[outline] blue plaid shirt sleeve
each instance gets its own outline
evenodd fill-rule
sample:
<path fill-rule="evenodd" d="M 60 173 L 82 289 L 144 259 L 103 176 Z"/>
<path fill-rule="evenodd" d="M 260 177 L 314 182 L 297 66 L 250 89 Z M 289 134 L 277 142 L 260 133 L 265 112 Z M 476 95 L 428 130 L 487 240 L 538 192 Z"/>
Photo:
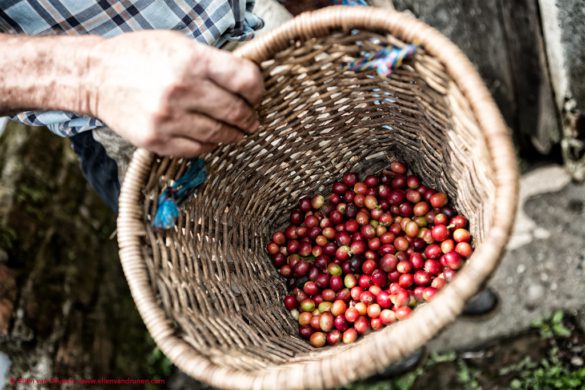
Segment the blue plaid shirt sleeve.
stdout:
<path fill-rule="evenodd" d="M 62 34 L 75 35 L 92 34 L 107 37 L 112 37 L 126 32 L 149 29 L 168 29 L 178 31 L 200 42 L 220 47 L 228 41 L 242 41 L 251 39 L 256 31 L 264 26 L 262 19 L 252 13 L 255 0 L 131 0 L 119 1 L 105 0 L 0 0 L 0 33 L 7 33 L 33 35 L 53 35 Z M 31 111 L 18 114 L 12 118 L 30 125 L 46 125 L 53 133 L 67 137 L 105 125 L 97 119 L 60 111 Z"/>

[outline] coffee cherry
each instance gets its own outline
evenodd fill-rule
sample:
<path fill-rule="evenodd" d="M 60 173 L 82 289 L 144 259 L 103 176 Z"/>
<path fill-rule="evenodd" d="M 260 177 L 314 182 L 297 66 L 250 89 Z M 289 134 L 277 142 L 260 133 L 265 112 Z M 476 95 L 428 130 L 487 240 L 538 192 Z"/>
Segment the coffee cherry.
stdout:
<path fill-rule="evenodd" d="M 332 305 L 331 310 L 331 312 L 334 316 L 338 316 L 344 314 L 347 308 L 347 303 L 341 300 L 336 300 Z"/>
<path fill-rule="evenodd" d="M 372 273 L 371 278 L 372 282 L 374 285 L 382 288 L 386 286 L 387 282 L 387 275 L 384 271 L 379 269 L 375 269 Z"/>
<path fill-rule="evenodd" d="M 271 255 L 275 255 L 279 253 L 280 247 L 274 242 L 269 242 L 267 245 L 266 249 L 269 254 Z"/>
<path fill-rule="evenodd" d="M 418 217 L 424 217 L 429 213 L 430 207 L 428 203 L 424 201 L 420 201 L 415 204 L 413 208 L 413 214 Z M 427 222 L 431 223 L 433 223 L 427 219 Z"/>
<path fill-rule="evenodd" d="M 395 270 L 398 263 L 397 257 L 392 254 L 387 254 L 382 257 L 380 261 L 380 268 L 385 272 L 391 272 Z"/>
<path fill-rule="evenodd" d="M 334 328 L 340 331 L 343 332 L 349 328 L 349 322 L 346 320 L 345 315 L 339 315 L 335 317 L 334 322 Z"/>
<path fill-rule="evenodd" d="M 456 252 L 460 255 L 466 258 L 470 257 L 473 252 L 473 250 L 470 244 L 466 242 L 459 242 L 455 247 L 455 252 Z"/>
<path fill-rule="evenodd" d="M 359 312 L 357 313 L 361 316 L 366 315 L 367 311 L 367 306 L 365 303 L 361 302 L 357 302 L 354 306 L 354 308 Z"/>
<path fill-rule="evenodd" d="M 428 246 L 427 247 L 424 252 L 424 254 L 427 258 L 431 259 L 435 259 L 439 258 L 442 254 L 441 247 L 435 244 L 433 244 Z"/>
<path fill-rule="evenodd" d="M 430 259 L 425 261 L 424 266 L 424 270 L 430 274 L 434 275 L 438 275 L 441 271 L 441 265 L 438 261 Z"/>
<path fill-rule="evenodd" d="M 465 217 L 461 215 L 457 215 L 451 219 L 449 223 L 454 229 L 465 228 L 467 227 L 468 221 Z"/>
<path fill-rule="evenodd" d="M 313 316 L 312 313 L 308 312 L 301 312 L 299 315 L 298 322 L 300 326 L 306 326 L 310 325 L 311 320 Z"/>
<path fill-rule="evenodd" d="M 292 268 L 288 265 L 283 265 L 279 270 L 279 272 L 283 277 L 288 278 L 292 276 Z"/>
<path fill-rule="evenodd" d="M 438 290 L 436 288 L 432 287 L 426 287 L 423 292 L 422 296 L 424 300 L 428 302 L 434 297 Z"/>
<path fill-rule="evenodd" d="M 355 173 L 351 172 L 348 172 L 343 175 L 342 180 L 343 184 L 344 184 L 348 187 L 353 187 L 357 181 L 357 176 Z"/>
<path fill-rule="evenodd" d="M 452 239 L 448 239 L 444 241 L 440 245 L 442 253 L 446 253 L 455 250 L 455 243 Z"/>
<path fill-rule="evenodd" d="M 371 318 L 370 323 L 372 330 L 378 330 L 384 327 L 384 325 L 381 320 L 380 318 Z"/>
<path fill-rule="evenodd" d="M 303 221 L 304 217 L 304 213 L 300 210 L 293 210 L 290 215 L 290 220 L 291 224 L 299 226 Z"/>
<path fill-rule="evenodd" d="M 375 237 L 368 240 L 368 248 L 373 251 L 376 251 L 380 249 L 381 243 L 378 237 Z"/>
<path fill-rule="evenodd" d="M 393 271 L 388 273 L 388 280 L 390 283 L 394 283 L 398 282 L 398 278 L 400 277 L 400 272 L 396 271 Z"/>
<path fill-rule="evenodd" d="M 376 297 L 376 302 L 381 308 L 386 309 L 390 308 L 392 305 L 392 301 L 391 301 L 389 293 L 386 291 L 381 291 Z"/>
<path fill-rule="evenodd" d="M 421 270 L 417 270 L 414 274 L 414 283 L 417 285 L 422 286 L 426 286 L 430 284 L 431 282 L 431 274 L 425 271 Z"/>
<path fill-rule="evenodd" d="M 343 335 L 342 340 L 344 344 L 349 344 L 353 343 L 357 340 L 358 334 L 356 330 L 357 329 L 351 328 L 343 332 Z"/>
<path fill-rule="evenodd" d="M 378 318 L 381 312 L 381 307 L 379 304 L 376 303 L 370 304 L 367 309 L 367 315 L 371 318 Z"/>
<path fill-rule="evenodd" d="M 342 274 L 342 270 L 340 266 L 338 264 L 334 263 L 329 263 L 327 267 L 327 270 L 330 275 L 335 276 L 339 276 Z"/>
<path fill-rule="evenodd" d="M 457 270 L 462 267 L 463 263 L 463 259 L 461 257 L 457 252 L 453 251 L 445 254 L 444 257 L 445 261 L 445 265 L 453 270 Z"/>
<path fill-rule="evenodd" d="M 416 222 L 412 221 L 409 221 L 411 222 L 406 223 L 404 229 L 405 234 L 409 237 L 414 238 L 415 236 L 416 238 L 419 233 L 419 226 Z"/>
<path fill-rule="evenodd" d="M 279 268 L 286 264 L 287 262 L 287 258 L 281 253 L 277 253 L 273 258 L 273 263 L 275 267 Z"/>
<path fill-rule="evenodd" d="M 345 288 L 336 293 L 335 299 L 346 301 L 344 302 L 349 302 L 351 298 L 351 294 L 349 289 Z"/>
<path fill-rule="evenodd" d="M 299 329 L 299 333 L 300 337 L 305 339 L 309 339 L 314 332 L 314 329 L 310 326 L 306 325 L 304 326 L 300 326 Z"/>
<path fill-rule="evenodd" d="M 415 299 L 419 302 L 423 301 L 423 297 L 422 294 L 424 290 L 425 287 L 423 286 L 416 286 L 413 291 L 413 295 Z"/>
<path fill-rule="evenodd" d="M 412 286 L 413 282 L 413 275 L 409 273 L 404 273 L 400 275 L 398 282 L 399 286 L 405 288 Z"/>
<path fill-rule="evenodd" d="M 358 279 L 358 285 L 363 289 L 367 289 L 374 284 L 373 283 L 373 282 L 370 275 L 362 274 Z"/>
<path fill-rule="evenodd" d="M 320 330 L 320 319 L 321 315 L 320 315 L 317 310 L 317 313 L 314 313 L 312 317 L 310 322 L 310 326 L 315 330 Z"/>
<path fill-rule="evenodd" d="M 448 202 L 448 198 L 446 194 L 441 192 L 437 192 L 430 197 L 430 202 L 432 206 L 433 207 L 437 209 L 440 208 L 445 207 Z"/>
<path fill-rule="evenodd" d="M 289 311 L 297 308 L 298 307 L 298 303 L 296 299 L 293 295 L 286 295 L 284 299 L 284 304 L 287 310 L 289 310 Z"/>
<path fill-rule="evenodd" d="M 442 209 L 442 213 L 444 214 L 450 219 L 454 218 L 457 214 L 457 212 L 452 207 L 448 206 L 447 206 Z"/>
<path fill-rule="evenodd" d="M 304 299 L 300 302 L 300 307 L 303 312 L 312 312 L 314 309 L 315 311 L 315 303 L 312 299 L 308 298 Z"/>
<path fill-rule="evenodd" d="M 368 291 L 364 291 L 360 296 L 360 301 L 365 304 L 368 305 L 372 304 L 375 300 L 375 296 L 370 292 Z"/>
<path fill-rule="evenodd" d="M 362 266 L 362 270 L 364 273 L 364 274 L 368 275 L 372 274 L 375 269 L 377 268 L 377 264 L 375 261 L 371 260 L 367 260 L 363 262 Z"/>
<path fill-rule="evenodd" d="M 361 225 L 355 220 L 353 219 L 349 219 L 351 220 L 346 221 L 344 226 L 346 231 L 350 233 L 354 233 L 358 231 L 359 230 Z"/>
<path fill-rule="evenodd" d="M 446 267 L 443 269 L 443 273 L 442 273 L 444 277 L 447 282 L 451 282 L 456 275 L 457 271 L 452 269 L 448 267 Z"/>
<path fill-rule="evenodd" d="M 334 329 L 326 335 L 328 345 L 335 345 L 341 342 L 342 335 L 340 331 L 336 329 Z"/>
<path fill-rule="evenodd" d="M 332 302 L 323 300 L 318 306 L 318 309 L 320 313 L 328 312 L 330 311 L 332 306 Z"/>
<path fill-rule="evenodd" d="M 398 320 L 402 320 L 406 319 L 411 315 L 412 311 L 413 310 L 409 307 L 407 306 L 403 306 L 398 308 L 395 310 L 396 317 Z"/>
<path fill-rule="evenodd" d="M 382 291 L 382 288 L 376 285 L 373 285 L 369 287 L 368 291 L 372 293 L 375 297 L 376 296 Z"/>
<path fill-rule="evenodd" d="M 362 287 L 358 286 L 351 288 L 350 291 L 351 299 L 353 299 L 355 301 L 359 301 L 359 298 L 364 289 Z"/>
<path fill-rule="evenodd" d="M 449 233 L 450 235 L 448 228 L 444 225 L 435 225 L 431 230 L 431 234 L 434 240 L 440 242 L 441 242 L 449 238 Z"/>
<path fill-rule="evenodd" d="M 399 251 L 405 251 L 409 248 L 410 244 L 406 238 L 404 237 L 397 237 L 394 241 L 394 247 Z"/>
<path fill-rule="evenodd" d="M 390 295 L 390 298 L 395 307 L 401 307 L 407 305 L 409 301 L 409 295 L 407 291 L 403 289 L 401 289 Z"/>
<path fill-rule="evenodd" d="M 371 329 L 370 325 L 370 321 L 364 316 L 361 316 L 355 321 L 354 326 L 355 330 L 359 333 L 357 334 L 363 335 L 369 333 Z"/>
<path fill-rule="evenodd" d="M 417 252 L 413 253 L 409 256 L 409 260 L 411 263 L 414 269 L 419 269 L 423 267 L 425 261 L 423 255 Z"/>
<path fill-rule="evenodd" d="M 437 289 L 438 290 L 445 286 L 446 282 L 447 281 L 443 278 L 445 277 L 436 277 L 431 283 L 431 287 L 433 287 Z"/>
<path fill-rule="evenodd" d="M 335 253 L 336 260 L 337 259 L 343 261 L 348 259 L 350 255 L 350 249 L 348 246 L 344 245 L 339 247 L 338 247 Z"/>
<path fill-rule="evenodd" d="M 378 187 L 378 197 L 383 199 L 388 198 L 392 190 L 391 187 L 385 184 L 383 184 Z"/>
<path fill-rule="evenodd" d="M 384 256 L 388 254 L 395 254 L 396 252 L 396 248 L 391 244 L 384 244 L 386 245 L 382 245 L 378 251 L 380 255 L 380 256 Z"/>
<path fill-rule="evenodd" d="M 406 181 L 407 183 L 407 187 L 410 189 L 414 189 L 414 190 L 420 187 L 420 180 L 417 176 L 413 175 L 408 175 Z"/>
<path fill-rule="evenodd" d="M 384 325 L 388 325 L 395 322 L 397 320 L 396 315 L 397 314 L 393 311 L 388 309 L 385 309 L 381 311 L 380 315 L 380 319 Z"/>
<path fill-rule="evenodd" d="M 320 327 L 323 332 L 330 332 L 334 327 L 334 317 L 332 313 L 328 312 L 323 312 L 320 316 Z"/>
<path fill-rule="evenodd" d="M 374 175 L 369 175 L 364 179 L 364 183 L 369 187 L 372 188 L 377 186 L 378 182 L 378 178 Z"/>
<path fill-rule="evenodd" d="M 407 274 L 411 272 L 412 268 L 412 264 L 409 261 L 405 260 L 403 261 L 401 261 L 397 264 L 396 269 L 399 273 L 403 274 Z"/>
<path fill-rule="evenodd" d="M 355 307 L 351 307 L 346 310 L 344 315 L 346 320 L 351 323 L 353 323 L 358 319 L 360 315 L 358 311 Z"/>
<path fill-rule="evenodd" d="M 340 291 L 344 286 L 343 279 L 338 275 L 334 275 L 330 277 L 330 283 L 329 281 L 330 288 L 334 291 Z"/>
<path fill-rule="evenodd" d="M 327 340 L 327 339 L 326 335 L 322 332 L 314 332 L 310 337 L 310 345 L 316 348 L 320 348 L 322 347 L 326 344 Z"/>
<path fill-rule="evenodd" d="M 437 225 L 446 225 L 448 221 L 448 217 L 444 214 L 443 213 L 439 213 L 435 215 L 434 222 Z"/>
<path fill-rule="evenodd" d="M 461 228 L 457 229 L 453 232 L 453 240 L 458 243 L 465 242 L 469 242 L 471 238 L 469 231 L 465 229 Z"/>

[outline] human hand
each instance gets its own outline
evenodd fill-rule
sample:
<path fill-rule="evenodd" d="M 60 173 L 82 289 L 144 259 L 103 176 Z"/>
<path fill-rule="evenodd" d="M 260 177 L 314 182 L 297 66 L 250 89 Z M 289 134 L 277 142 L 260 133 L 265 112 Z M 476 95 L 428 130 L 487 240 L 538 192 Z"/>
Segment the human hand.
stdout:
<path fill-rule="evenodd" d="M 104 121 L 109 127 L 133 144 L 163 155 L 193 157 L 212 150 L 219 143 L 232 143 L 241 140 L 245 134 L 253 134 L 260 125 L 254 108 L 258 105 L 264 91 L 263 81 L 260 71 L 252 62 L 236 57 L 230 53 L 201 44 L 187 38 L 176 32 L 166 31 L 141 31 L 103 40 L 94 47 L 88 60 L 88 80 L 84 97 L 87 106 L 85 110 Z"/>

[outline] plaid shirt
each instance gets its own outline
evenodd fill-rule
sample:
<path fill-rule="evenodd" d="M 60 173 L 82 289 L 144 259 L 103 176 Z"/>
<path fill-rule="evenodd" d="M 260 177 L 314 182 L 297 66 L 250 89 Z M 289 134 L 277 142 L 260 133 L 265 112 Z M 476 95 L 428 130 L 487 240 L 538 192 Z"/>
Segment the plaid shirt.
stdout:
<path fill-rule="evenodd" d="M 91 34 L 110 37 L 126 32 L 149 29 L 167 29 L 179 31 L 203 43 L 213 44 L 219 47 L 227 41 L 241 41 L 251 39 L 255 30 L 263 28 L 263 20 L 251 13 L 255 0 L 124 0 L 120 1 L 102 0 L 0 0 L 0 33 L 35 35 L 54 35 L 61 34 L 76 35 Z M 45 125 L 56 134 L 63 136 L 72 136 L 80 132 L 103 126 L 99 119 L 79 116 L 72 113 L 56 111 L 36 112 L 19 113 L 16 118 L 24 123 L 32 125 Z"/>

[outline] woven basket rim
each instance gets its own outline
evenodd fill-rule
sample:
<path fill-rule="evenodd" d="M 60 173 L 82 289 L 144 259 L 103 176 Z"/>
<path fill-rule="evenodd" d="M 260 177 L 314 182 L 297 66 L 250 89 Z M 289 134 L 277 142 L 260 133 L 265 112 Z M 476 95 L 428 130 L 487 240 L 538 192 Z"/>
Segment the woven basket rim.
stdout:
<path fill-rule="evenodd" d="M 143 223 L 143 211 L 139 201 L 155 155 L 143 149 L 137 150 L 132 159 L 121 190 L 117 225 L 120 259 L 134 300 L 148 330 L 161 350 L 182 370 L 193 377 L 223 388 L 264 388 L 269 389 L 298 387 L 299 382 L 286 379 L 303 376 L 303 388 L 327 388 L 345 384 L 349 381 L 370 375 L 426 343 L 439 331 L 458 316 L 467 300 L 476 293 L 498 264 L 513 225 L 517 200 L 517 169 L 513 147 L 505 123 L 488 90 L 470 61 L 450 40 L 433 28 L 407 14 L 371 7 L 347 7 L 339 6 L 306 13 L 286 23 L 274 31 L 244 45 L 235 54 L 259 63 L 286 47 L 292 39 L 304 39 L 329 35 L 333 30 L 358 28 L 385 31 L 404 41 L 417 43 L 444 65 L 448 74 L 460 89 L 467 100 L 482 132 L 495 176 L 496 191 L 494 203 L 495 212 L 484 243 L 473 253 L 475 268 L 467 267 L 429 303 L 416 310 L 410 318 L 369 336 L 353 349 L 341 354 L 331 354 L 312 364 L 311 371 L 304 363 L 290 364 L 255 372 L 246 372 L 216 365 L 200 355 L 187 343 L 175 335 L 170 321 L 160 306 L 150 285 L 146 265 L 142 256 L 141 241 L 145 234 Z M 331 375 L 335 371 L 346 371 L 340 375 Z"/>

